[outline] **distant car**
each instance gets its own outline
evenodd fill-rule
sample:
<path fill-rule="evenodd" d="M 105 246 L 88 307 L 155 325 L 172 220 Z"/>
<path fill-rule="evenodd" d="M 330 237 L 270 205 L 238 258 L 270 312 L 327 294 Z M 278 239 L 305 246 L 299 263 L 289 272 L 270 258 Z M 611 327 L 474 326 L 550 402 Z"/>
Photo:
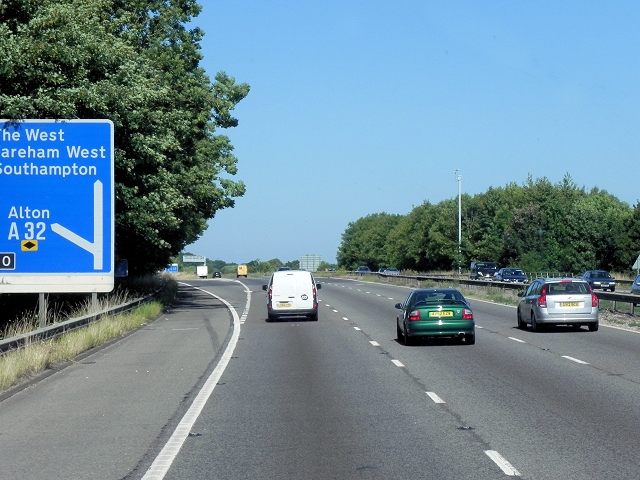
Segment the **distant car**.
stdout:
<path fill-rule="evenodd" d="M 474 280 L 493 280 L 494 276 L 498 269 L 495 262 L 476 261 L 471 263 L 470 268 L 470 278 Z"/>
<path fill-rule="evenodd" d="M 212 277 L 215 278 L 222 278 L 222 272 L 218 271 L 214 271 Z"/>
<path fill-rule="evenodd" d="M 586 281 L 588 282 L 592 289 L 599 289 L 606 290 L 615 291 L 616 283 L 615 279 L 611 276 L 609 272 L 602 270 L 591 270 L 585 272 L 582 277 Z"/>
<path fill-rule="evenodd" d="M 519 268 L 500 268 L 494 276 L 494 280 L 497 281 L 517 283 L 527 283 L 528 279 L 527 275 Z"/>
<path fill-rule="evenodd" d="M 371 273 L 371 271 L 369 267 L 367 266 L 360 266 L 354 271 L 357 273 L 362 274 L 367 273 Z"/>
<path fill-rule="evenodd" d="M 633 282 L 631 286 L 631 293 L 634 294 L 640 294 L 640 275 L 638 275 Z"/>
<path fill-rule="evenodd" d="M 519 292 L 517 296 L 521 297 L 517 309 L 517 328 L 524 329 L 529 323 L 532 331 L 538 331 L 548 325 L 570 325 L 578 328 L 583 325 L 587 325 L 590 331 L 597 331 L 599 324 L 598 316 L 599 312 L 599 303 L 598 298 L 585 280 L 568 278 L 538 278 L 531 283 L 524 292 Z"/>
<path fill-rule="evenodd" d="M 282 266 L 278 268 L 277 271 L 288 271 L 292 269 L 290 267 Z"/>
<path fill-rule="evenodd" d="M 384 268 L 379 268 L 377 272 L 378 273 L 385 273 L 387 269 L 386 267 L 382 267 Z"/>
<path fill-rule="evenodd" d="M 398 269 L 396 268 L 387 268 L 384 273 L 387 275 L 399 275 L 400 273 Z"/>
<path fill-rule="evenodd" d="M 335 272 L 336 270 L 335 268 L 331 268 L 331 267 L 326 270 L 329 272 Z"/>
<path fill-rule="evenodd" d="M 458 290 L 451 288 L 430 288 L 413 290 L 403 303 L 396 303 L 395 308 L 399 310 L 396 319 L 397 339 L 409 347 L 417 338 L 442 337 L 463 341 L 470 346 L 475 343 L 475 324 L 471 307 L 465 298 Z"/>

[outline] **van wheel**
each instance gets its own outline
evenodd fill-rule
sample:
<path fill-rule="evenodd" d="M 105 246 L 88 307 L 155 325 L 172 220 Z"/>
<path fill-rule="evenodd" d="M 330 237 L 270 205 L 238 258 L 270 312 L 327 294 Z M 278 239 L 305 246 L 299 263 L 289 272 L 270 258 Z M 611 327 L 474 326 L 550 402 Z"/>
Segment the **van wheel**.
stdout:
<path fill-rule="evenodd" d="M 270 322 L 272 322 L 277 321 L 277 317 L 273 315 L 269 314 L 268 317 L 267 321 Z"/>
<path fill-rule="evenodd" d="M 592 322 L 588 324 L 588 327 L 589 331 L 598 331 L 599 326 L 599 322 L 597 320 L 596 322 Z"/>
<path fill-rule="evenodd" d="M 311 315 L 310 318 L 312 321 L 318 321 L 318 313 Z"/>

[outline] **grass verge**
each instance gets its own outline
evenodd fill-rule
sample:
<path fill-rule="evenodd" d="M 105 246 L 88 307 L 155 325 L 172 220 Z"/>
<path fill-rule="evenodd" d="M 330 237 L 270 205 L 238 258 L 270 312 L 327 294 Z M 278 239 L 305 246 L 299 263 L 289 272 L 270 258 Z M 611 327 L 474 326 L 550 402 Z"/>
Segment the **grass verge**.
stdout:
<path fill-rule="evenodd" d="M 32 343 L 18 350 L 10 352 L 0 357 L 0 392 L 30 379 L 51 367 L 62 362 L 71 360 L 78 355 L 92 348 L 105 343 L 145 324 L 159 315 L 168 304 L 174 300 L 177 292 L 177 283 L 171 279 L 162 277 L 164 287 L 158 299 L 142 305 L 128 312 L 111 317 L 104 317 L 86 326 L 52 339 Z M 128 294 L 120 292 L 100 301 L 100 309 L 121 304 L 127 298 Z M 33 320 L 23 319 L 14 326 L 9 333 L 14 335 L 27 331 L 33 330 Z M 90 304 L 78 308 L 73 316 L 80 316 L 90 312 Z"/>

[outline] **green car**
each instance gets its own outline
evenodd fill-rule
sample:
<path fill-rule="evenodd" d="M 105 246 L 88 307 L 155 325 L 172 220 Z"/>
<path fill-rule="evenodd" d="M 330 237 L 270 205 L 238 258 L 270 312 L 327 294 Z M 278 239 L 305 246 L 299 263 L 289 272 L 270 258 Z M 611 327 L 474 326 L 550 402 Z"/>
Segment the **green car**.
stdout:
<path fill-rule="evenodd" d="M 403 303 L 397 303 L 394 307 L 400 310 L 397 315 L 397 338 L 409 347 L 416 339 L 434 337 L 447 337 L 461 341 L 468 345 L 475 345 L 475 324 L 471 307 L 465 298 L 458 290 L 451 288 L 414 289 Z"/>

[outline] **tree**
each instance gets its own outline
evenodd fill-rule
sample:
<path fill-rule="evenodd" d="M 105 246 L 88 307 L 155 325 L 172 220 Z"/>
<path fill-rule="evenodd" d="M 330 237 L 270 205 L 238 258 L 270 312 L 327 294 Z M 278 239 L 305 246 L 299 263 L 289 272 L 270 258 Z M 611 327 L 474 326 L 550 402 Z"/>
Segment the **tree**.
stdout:
<path fill-rule="evenodd" d="M 199 65 L 202 30 L 184 28 L 201 8 L 194 0 L 163 2 L 155 0 L 41 0 L 37 1 L 5 0 L 0 5 L 0 48 L 3 54 L 0 64 L 0 117 L 18 120 L 28 118 L 106 118 L 113 121 L 115 128 L 116 232 L 116 258 L 128 258 L 131 275 L 149 273 L 163 267 L 187 245 L 196 240 L 207 227 L 206 221 L 220 209 L 234 207 L 234 198 L 244 195 L 244 184 L 227 178 L 237 173 L 237 160 L 232 154 L 233 148 L 227 137 L 215 134 L 216 129 L 236 126 L 238 121 L 230 115 L 236 104 L 248 94 L 249 88 L 220 71 L 213 84 Z"/>
<path fill-rule="evenodd" d="M 369 215 L 349 224 L 342 236 L 342 241 L 337 254 L 338 265 L 349 270 L 354 270 L 360 265 L 368 265 L 373 271 L 388 264 L 388 258 L 386 252 L 387 237 L 401 219 L 400 215 L 382 213 Z"/>

